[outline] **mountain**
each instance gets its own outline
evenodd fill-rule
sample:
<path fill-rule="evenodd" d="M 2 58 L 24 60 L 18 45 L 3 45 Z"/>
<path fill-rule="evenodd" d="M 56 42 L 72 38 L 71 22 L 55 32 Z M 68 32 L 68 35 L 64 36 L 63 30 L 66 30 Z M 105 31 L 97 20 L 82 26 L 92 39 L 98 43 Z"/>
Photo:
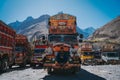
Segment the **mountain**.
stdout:
<path fill-rule="evenodd" d="M 17 21 L 9 24 L 9 26 L 10 26 L 15 29 L 17 33 L 25 35 L 28 37 L 29 41 L 32 41 L 35 37 L 37 35 L 44 34 L 48 34 L 48 21 L 50 16 L 48 15 L 43 15 L 38 18 L 34 19 L 34 18 L 30 16 L 25 19 L 25 20 L 21 22 Z M 95 29 L 91 27 L 89 27 L 85 29 L 80 29 L 77 25 L 77 32 L 84 35 L 84 38 L 86 38 L 91 35 L 94 31 Z"/>
<path fill-rule="evenodd" d="M 89 33 L 87 34 L 92 35 L 95 30 L 93 27 L 89 27 L 85 29 L 84 28 L 84 32 Z"/>
<path fill-rule="evenodd" d="M 120 41 L 120 34 L 119 36 L 120 32 L 120 16 L 118 16 L 118 17 L 114 19 L 100 28 L 95 31 L 91 37 L 93 39 L 105 40 L 109 40 Z"/>
<path fill-rule="evenodd" d="M 25 29 L 20 32 L 20 34 L 23 34 L 27 36 L 30 42 L 31 41 L 32 41 L 35 35 L 37 36 L 39 33 L 39 35 L 44 34 L 48 34 L 48 27 L 47 23 L 49 22 L 43 21 L 32 25 Z M 36 33 L 37 33 L 37 34 L 36 35 Z"/>
<path fill-rule="evenodd" d="M 47 21 L 50 16 L 48 15 L 44 15 L 40 16 L 40 17 L 35 19 L 30 16 L 26 18 L 23 22 L 18 22 L 18 21 L 8 24 L 10 26 L 14 28 L 17 32 L 17 33 L 21 33 L 21 31 L 29 27 L 34 24 L 39 23 L 45 21 Z"/>
<path fill-rule="evenodd" d="M 80 29 L 77 25 L 77 28 L 76 29 L 79 34 L 83 34 L 84 38 L 86 39 L 90 36 L 92 35 L 95 30 L 93 27 L 89 27 L 84 29 Z"/>
<path fill-rule="evenodd" d="M 22 22 L 17 21 L 9 24 L 7 24 L 16 30 L 18 30 L 20 25 L 21 25 Z"/>

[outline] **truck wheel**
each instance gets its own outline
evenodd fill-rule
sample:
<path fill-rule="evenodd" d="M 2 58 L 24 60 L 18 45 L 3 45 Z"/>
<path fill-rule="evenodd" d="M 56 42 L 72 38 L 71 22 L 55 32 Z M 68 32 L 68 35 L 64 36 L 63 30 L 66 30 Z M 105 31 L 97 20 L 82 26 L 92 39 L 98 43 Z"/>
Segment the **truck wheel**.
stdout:
<path fill-rule="evenodd" d="M 48 68 L 47 70 L 49 75 L 50 74 L 52 73 L 52 68 Z"/>
<path fill-rule="evenodd" d="M 43 67 L 43 63 L 40 63 L 39 66 L 42 67 Z"/>
<path fill-rule="evenodd" d="M 8 68 L 8 60 L 7 59 L 3 59 L 2 64 L 2 71 L 6 71 Z"/>
<path fill-rule="evenodd" d="M 74 68 L 72 68 L 71 72 L 72 70 L 72 74 L 75 74 L 76 73 L 76 69 Z"/>
<path fill-rule="evenodd" d="M 1 72 L 2 65 L 2 61 L 0 59 L 0 70 Z"/>
<path fill-rule="evenodd" d="M 12 65 L 10 65 L 9 67 L 11 70 L 12 66 Z"/>
<path fill-rule="evenodd" d="M 26 67 L 26 62 L 23 63 L 19 65 L 19 66 L 23 68 Z"/>
<path fill-rule="evenodd" d="M 31 63 L 30 65 L 32 68 L 36 67 L 36 64 Z"/>

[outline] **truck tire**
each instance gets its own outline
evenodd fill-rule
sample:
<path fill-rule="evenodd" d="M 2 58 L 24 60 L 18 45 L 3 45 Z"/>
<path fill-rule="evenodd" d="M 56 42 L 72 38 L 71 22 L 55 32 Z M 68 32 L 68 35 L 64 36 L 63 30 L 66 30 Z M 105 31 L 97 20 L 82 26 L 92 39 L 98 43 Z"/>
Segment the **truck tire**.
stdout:
<path fill-rule="evenodd" d="M 39 66 L 42 67 L 43 67 L 43 63 L 40 63 Z"/>
<path fill-rule="evenodd" d="M 2 62 L 1 69 L 2 71 L 6 71 L 8 68 L 8 59 L 3 59 Z"/>
<path fill-rule="evenodd" d="M 9 65 L 9 68 L 12 69 L 12 65 Z"/>
<path fill-rule="evenodd" d="M 32 68 L 36 67 L 36 64 L 31 63 L 30 65 Z"/>
<path fill-rule="evenodd" d="M 19 65 L 19 66 L 23 68 L 27 67 L 26 66 L 26 62 L 23 63 Z"/>
<path fill-rule="evenodd" d="M 0 58 L 0 72 L 2 69 L 2 60 Z"/>
<path fill-rule="evenodd" d="M 76 73 L 75 69 L 72 69 L 72 74 L 75 74 Z"/>
<path fill-rule="evenodd" d="M 48 74 L 52 74 L 52 68 L 48 68 L 47 70 Z"/>

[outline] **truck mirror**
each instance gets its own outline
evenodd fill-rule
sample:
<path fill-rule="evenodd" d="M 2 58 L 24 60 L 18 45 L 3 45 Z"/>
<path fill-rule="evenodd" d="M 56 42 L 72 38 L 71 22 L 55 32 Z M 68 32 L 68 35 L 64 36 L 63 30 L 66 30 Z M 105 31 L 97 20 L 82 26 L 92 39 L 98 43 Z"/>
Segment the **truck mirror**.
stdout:
<path fill-rule="evenodd" d="M 81 40 L 80 38 L 79 42 L 83 42 L 82 38 Z"/>
<path fill-rule="evenodd" d="M 82 38 L 83 38 L 83 34 L 80 34 L 79 37 Z"/>
<path fill-rule="evenodd" d="M 51 24 L 50 20 L 48 23 L 49 27 Z"/>
<path fill-rule="evenodd" d="M 42 40 L 45 40 L 45 36 L 42 36 Z"/>

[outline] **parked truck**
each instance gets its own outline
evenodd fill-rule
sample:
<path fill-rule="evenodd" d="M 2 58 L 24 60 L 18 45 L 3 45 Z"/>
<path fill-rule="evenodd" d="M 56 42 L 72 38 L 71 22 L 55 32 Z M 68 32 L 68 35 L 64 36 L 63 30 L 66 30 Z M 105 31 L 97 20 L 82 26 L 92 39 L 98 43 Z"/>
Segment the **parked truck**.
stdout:
<path fill-rule="evenodd" d="M 45 36 L 46 35 L 44 35 L 40 37 L 40 39 L 34 41 L 33 43 L 34 47 L 31 59 L 31 66 L 34 67 L 37 65 L 42 66 L 43 66 L 44 61 L 43 60 L 44 57 L 43 57 L 45 53 L 45 49 L 47 48 L 48 42 Z"/>
<path fill-rule="evenodd" d="M 107 44 L 103 46 L 101 52 L 101 56 L 104 64 L 120 64 L 119 56 L 119 52 L 115 50 L 115 46 L 111 44 Z"/>
<path fill-rule="evenodd" d="M 21 67 L 25 67 L 27 63 L 30 63 L 31 51 L 30 53 L 31 50 L 27 37 L 21 34 L 17 34 L 15 38 L 15 65 L 19 65 Z"/>
<path fill-rule="evenodd" d="M 8 69 L 8 67 L 11 67 L 13 65 L 14 61 L 14 56 L 15 42 L 15 38 L 16 32 L 10 27 L 4 23 L 5 22 L 0 21 L 0 71 L 4 71 Z"/>
<path fill-rule="evenodd" d="M 48 43 L 49 45 L 47 50 L 49 51 L 47 52 L 44 61 L 45 59 L 44 66 L 47 69 L 48 73 L 49 74 L 54 71 L 54 72 L 61 71 L 72 71 L 70 72 L 75 73 L 79 71 L 81 66 L 80 56 L 78 55 L 77 54 L 78 45 L 79 41 L 82 41 L 79 39 L 78 38 L 79 36 L 76 31 L 76 17 L 68 14 L 61 13 L 50 17 L 49 22 L 49 26 Z M 75 51 L 71 57 L 71 53 L 70 55 L 71 44 L 74 49 Z M 82 39 L 82 37 L 80 38 Z"/>
<path fill-rule="evenodd" d="M 80 48 L 81 48 L 80 54 L 81 56 L 80 55 L 82 63 L 84 65 L 93 65 L 93 61 L 94 57 L 93 47 L 92 44 L 88 43 L 83 43 Z"/>

